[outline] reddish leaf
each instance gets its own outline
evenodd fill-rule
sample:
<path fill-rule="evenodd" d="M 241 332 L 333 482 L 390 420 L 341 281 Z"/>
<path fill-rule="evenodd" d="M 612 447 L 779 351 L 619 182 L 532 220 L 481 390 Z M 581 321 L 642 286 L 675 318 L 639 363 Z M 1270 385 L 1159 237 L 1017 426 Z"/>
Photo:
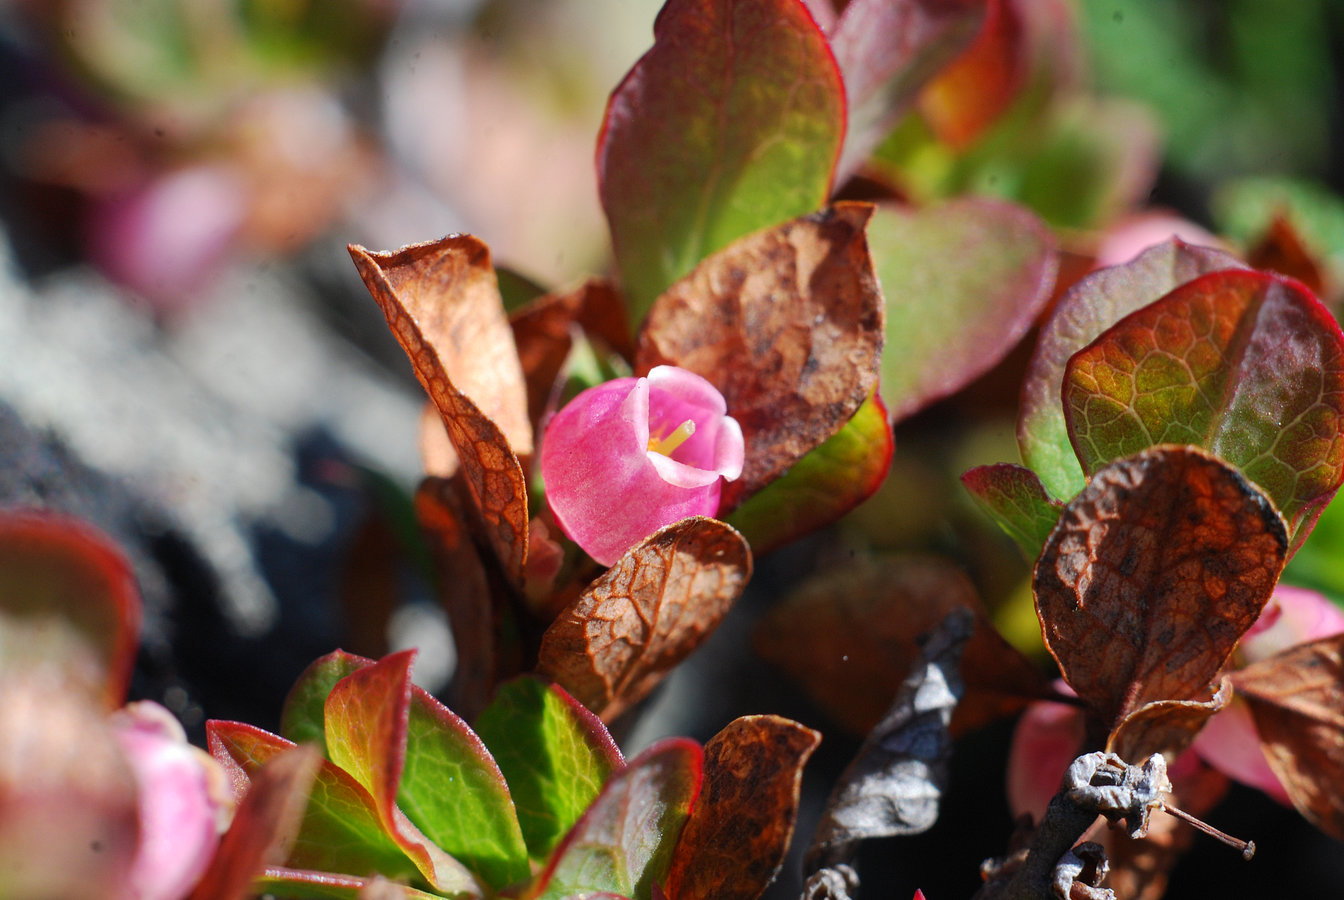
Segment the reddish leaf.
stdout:
<path fill-rule="evenodd" d="M 1344 479 L 1344 335 L 1330 313 L 1299 284 L 1267 273 L 1236 270 L 1209 274 L 1184 285 L 1153 304 L 1126 317 L 1070 359 L 1064 374 L 1064 411 L 1070 437 L 1084 471 L 1091 472 L 1108 461 L 1160 443 L 1194 444 L 1212 450 L 1264 490 L 1287 520 L 1296 546 Z"/>
<path fill-rule="evenodd" d="M 542 638 L 537 671 L 555 681 L 607 722 L 644 697 L 665 676 L 666 672 L 696 649 L 718 625 L 749 580 L 752 567 L 751 552 L 740 534 L 720 521 L 694 516 L 664 528 L 627 552 L 554 621 Z"/>
<path fill-rule="evenodd" d="M 1268 761 L 1298 810 L 1318 827 L 1335 838 L 1344 840 L 1344 635 L 1336 635 L 1299 646 L 1241 669 L 1232 676 L 1237 692 L 1249 704 Z"/>
<path fill-rule="evenodd" d="M 844 88 L 825 38 L 798 0 L 669 0 L 654 23 L 655 42 L 611 95 L 598 145 L 599 190 L 634 319 L 638 320 L 658 295 L 708 255 L 747 234 L 817 209 L 826 201 L 844 130 Z"/>
<path fill-rule="evenodd" d="M 909 108 L 922 86 L 973 42 L 986 12 L 984 0 L 849 0 L 831 34 L 832 48 L 843 75 L 848 108 L 847 134 L 837 175 L 840 182 L 858 170 L 876 146 L 883 140 Z"/>
<path fill-rule="evenodd" d="M 756 900 L 776 877 L 790 845 L 798 809 L 803 766 L 822 738 L 819 733 L 779 716 L 758 715 L 736 719 L 704 746 L 704 786 L 683 831 L 668 876 L 666 893 L 669 900 L 697 900 L 711 897 L 717 900 Z"/>
<path fill-rule="evenodd" d="M 1010 203 L 982 198 L 966 198 L 915 211 L 881 206 L 869 227 L 869 238 L 887 304 L 886 344 L 882 361 L 882 392 L 893 421 L 899 421 L 931 402 L 956 391 L 995 365 L 1024 335 L 1051 294 L 1058 266 L 1053 235 L 1033 213 Z"/>
<path fill-rule="evenodd" d="M 841 429 L 793 465 L 786 473 L 746 500 L 727 517 L 728 522 L 743 533 L 757 557 L 836 521 L 873 495 L 886 477 L 894 450 L 894 441 L 885 406 L 875 391 Z"/>
<path fill-rule="evenodd" d="M 516 452 L 531 453 L 531 435 L 526 413 L 526 396 L 512 338 L 501 312 L 493 316 L 487 311 L 498 302 L 486 247 L 471 237 L 453 237 L 434 244 L 413 245 L 395 253 L 373 253 L 352 244 L 348 249 L 367 286 L 413 366 L 416 375 L 438 409 L 463 469 L 472 495 L 484 521 L 486 536 L 509 574 L 520 579 L 526 554 L 527 510 L 525 482 Z M 481 391 L 490 397 L 489 407 L 508 412 L 508 420 L 498 424 L 455 383 L 454 371 L 459 365 L 449 353 L 455 342 L 469 344 L 475 339 L 467 323 L 477 312 L 485 323 L 497 318 L 503 332 L 485 328 L 480 336 L 482 355 L 461 355 L 455 359 L 473 361 L 460 365 L 482 381 Z M 435 309 L 451 298 L 454 322 L 460 316 L 464 327 L 452 328 Z M 497 366 L 503 375 L 490 376 Z"/>
<path fill-rule="evenodd" d="M 63 688 L 86 692 L 110 710 L 123 702 L 138 646 L 141 601 L 130 565 L 108 537 L 85 522 L 65 515 L 42 512 L 0 512 L 0 673 L 24 677 L 44 669 L 57 668 Z"/>
<path fill-rule="evenodd" d="M 1057 522 L 1063 505 L 1049 497 L 1035 472 L 1017 465 L 1003 463 L 977 467 L 961 475 L 961 481 L 978 505 L 996 521 L 1015 541 L 1029 561 L 1037 558 L 1050 532 Z"/>
<path fill-rule="evenodd" d="M 383 876 L 359 877 L 278 867 L 267 867 L 253 885 L 255 891 L 263 896 L 285 897 L 289 900 L 390 900 L 395 897 L 407 900 L 439 900 L 442 895 L 429 893 L 386 880 Z"/>
<path fill-rule="evenodd" d="M 605 280 L 592 279 L 570 292 L 547 294 L 515 312 L 510 319 L 528 391 L 528 411 L 533 427 L 537 429 L 546 409 L 555 400 L 556 384 L 573 344 L 573 328 L 578 327 L 591 339 L 597 339 L 627 360 L 633 358 L 633 348 L 623 298 L 615 286 Z"/>
<path fill-rule="evenodd" d="M 1247 251 L 1247 260 L 1254 268 L 1274 271 L 1300 281 L 1313 293 L 1320 295 L 1326 290 L 1326 280 L 1322 266 L 1307 247 L 1297 230 L 1285 215 L 1278 215 L 1273 220 L 1268 229 L 1255 245 Z"/>
<path fill-rule="evenodd" d="M 702 375 L 724 394 L 729 414 L 741 424 L 747 446 L 742 478 L 725 485 L 721 509 L 727 510 L 774 479 L 840 429 L 854 415 L 875 384 L 883 339 L 883 298 L 872 270 L 864 230 L 873 208 L 865 204 L 843 203 L 744 239 L 708 259 L 662 295 L 649 314 L 639 338 L 635 367 L 642 373 L 659 364 L 676 365 Z"/>
<path fill-rule="evenodd" d="M 1209 272 L 1244 267 L 1236 258 L 1220 251 L 1192 246 L 1174 238 L 1149 249 L 1129 263 L 1093 272 L 1069 289 L 1043 327 L 1022 390 L 1022 400 L 1018 426 L 1018 441 L 1024 463 L 1036 473 L 1053 497 L 1069 500 L 1084 486 L 1084 476 L 1070 443 L 1060 399 L 1065 367 L 1070 357 L 1123 317 L 1151 303 L 1182 284 Z"/>
<path fill-rule="evenodd" d="M 1109 731 L 1128 715 L 1151 701 L 1203 699 L 1241 635 L 1255 621 L 1272 591 L 1286 558 L 1287 536 L 1283 521 L 1265 497 L 1228 465 L 1196 448 L 1162 445 L 1097 470 L 1086 488 L 1066 507 L 1035 568 L 1034 589 L 1045 642 L 1072 687 L 1093 708 Z"/>
<path fill-rule="evenodd" d="M 702 774 L 702 749 L 688 739 L 668 739 L 655 743 L 610 778 L 597 799 L 560 844 L 547 866 L 522 895 L 522 900 L 550 899 L 593 892 L 610 892 L 639 900 L 650 900 L 655 885 L 663 882 L 683 826 L 700 790 Z"/>
<path fill-rule="evenodd" d="M 383 828 L 436 887 L 448 890 L 481 893 L 467 869 L 422 833 L 396 805 L 405 763 L 411 701 L 409 670 L 414 650 L 390 655 L 375 664 L 356 670 L 338 682 L 327 699 L 324 715 L 327 747 L 333 763 L 345 770 L 371 797 Z"/>
<path fill-rule="evenodd" d="M 937 626 L 953 609 L 968 608 L 976 612 L 976 626 L 963 654 L 962 670 L 967 690 L 955 713 L 954 726 L 960 732 L 1014 711 L 1049 692 L 1046 679 L 996 632 L 984 613 L 973 585 L 955 566 L 933 557 L 858 558 L 813 576 L 768 612 L 757 627 L 754 644 L 760 656 L 790 673 L 814 701 L 853 733 L 866 734 L 882 717 L 919 654 L 917 639 Z"/>
<path fill-rule="evenodd" d="M 1160 700 L 1147 703 L 1126 715 L 1107 738 L 1106 751 L 1115 753 L 1123 759 L 1145 759 L 1154 753 L 1160 752 L 1172 759 L 1191 744 L 1207 720 L 1228 705 L 1232 696 L 1231 682 L 1225 677 L 1208 700 Z"/>
<path fill-rule="evenodd" d="M 295 746 L 284 750 L 271 758 L 251 779 L 251 784 L 206 872 L 190 896 L 191 900 L 243 900 L 254 895 L 252 882 L 265 866 L 283 863 L 299 834 L 310 792 L 322 761 L 320 754 L 311 747 Z"/>
<path fill-rule="evenodd" d="M 1014 0 L 989 0 L 982 26 L 972 43 L 925 86 L 918 99 L 919 110 L 930 129 L 939 140 L 958 150 L 965 149 L 1011 105 L 1023 87 L 1028 69 L 1024 28 L 1020 10 Z"/>

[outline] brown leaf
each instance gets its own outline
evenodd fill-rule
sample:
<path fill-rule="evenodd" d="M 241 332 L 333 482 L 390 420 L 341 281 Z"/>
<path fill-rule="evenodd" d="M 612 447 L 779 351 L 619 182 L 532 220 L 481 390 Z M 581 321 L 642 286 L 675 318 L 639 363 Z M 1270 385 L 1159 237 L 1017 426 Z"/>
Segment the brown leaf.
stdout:
<path fill-rule="evenodd" d="M 665 292 L 652 306 L 639 337 L 635 367 L 640 374 L 659 364 L 674 364 L 702 375 L 722 391 L 730 414 L 741 424 L 746 442 L 746 457 L 742 478 L 725 486 L 721 509 L 727 510 L 786 471 L 797 460 L 837 432 L 861 405 L 877 378 L 884 331 L 883 303 L 864 234 L 873 207 L 858 203 L 838 203 L 832 207 L 741 239 L 710 257 Z"/>
<path fill-rule="evenodd" d="M 540 420 L 553 398 L 555 386 L 573 344 L 573 328 L 578 327 L 591 338 L 595 338 L 627 360 L 634 356 L 623 298 L 615 286 L 602 279 L 591 279 L 575 290 L 545 295 L 516 311 L 510 318 L 528 393 L 528 413 L 534 428 L 538 428 Z"/>
<path fill-rule="evenodd" d="M 818 705 L 854 734 L 866 734 L 880 721 L 920 652 L 916 639 L 939 624 L 954 608 L 965 607 L 975 612 L 975 628 L 963 652 L 961 667 L 966 691 L 953 716 L 953 732 L 963 732 L 1024 707 L 1030 700 L 1049 695 L 1049 682 L 1032 664 L 1001 637 L 988 620 L 974 587 L 958 568 L 936 557 L 860 557 L 829 569 L 808 580 L 762 618 L 753 637 L 757 654 L 791 674 Z"/>
<path fill-rule="evenodd" d="M 1111 731 L 1128 714 L 1153 701 L 1203 698 L 1241 635 L 1254 622 L 1269 597 L 1285 561 L 1287 527 L 1264 495 L 1228 465 L 1198 448 L 1165 445 L 1115 461 L 1096 472 L 1084 490 L 1065 508 L 1034 570 L 1034 589 L 1045 642 L 1070 684 Z"/>
<path fill-rule="evenodd" d="M 609 722 L 648 693 L 669 670 L 696 649 L 717 626 L 749 580 L 752 568 L 750 549 L 736 529 L 716 520 L 694 516 L 667 526 L 630 550 L 567 608 L 543 634 L 537 670 L 558 683 L 583 704 Z"/>
<path fill-rule="evenodd" d="M 1125 759 L 1145 759 L 1153 753 L 1160 752 L 1171 759 L 1191 744 L 1199 731 L 1210 717 L 1227 706 L 1232 696 L 1231 682 L 1225 676 L 1213 694 L 1208 700 L 1160 700 L 1147 703 L 1125 716 L 1109 737 L 1106 749 Z"/>
<path fill-rule="evenodd" d="M 282 865 L 299 832 L 312 785 L 322 761 L 321 753 L 314 747 L 300 745 L 284 752 L 267 762 L 253 778 L 245 796 L 206 873 L 190 896 L 190 900 L 240 900 L 252 896 L 251 883 L 266 865 Z"/>
<path fill-rule="evenodd" d="M 797 815 L 803 766 L 821 740 L 821 734 L 790 720 L 774 715 L 755 715 L 735 719 L 704 746 L 704 785 L 679 840 L 666 883 L 668 900 L 756 900 L 773 881 L 789 849 Z"/>
<path fill-rule="evenodd" d="M 1336 635 L 1295 647 L 1242 669 L 1232 676 L 1237 691 L 1250 707 L 1269 764 L 1286 789 L 1296 808 L 1318 827 L 1335 838 L 1344 840 L 1344 635 Z"/>
<path fill-rule="evenodd" d="M 525 406 L 526 398 L 510 332 L 502 314 L 486 247 L 474 238 L 459 236 L 433 243 L 408 246 L 395 253 L 373 253 L 353 244 L 347 249 L 402 348 L 410 357 L 416 376 L 437 407 L 460 461 L 492 546 L 509 575 L 520 578 L 526 554 L 527 519 L 526 488 L 517 453 L 531 454 L 532 444 Z M 488 399 L 487 406 L 508 415 L 499 425 L 454 384 L 464 373 Z M 504 332 L 488 325 L 495 318 Z M 501 375 L 486 377 L 497 366 Z M 476 326 L 470 321 L 478 315 L 482 321 Z M 491 315 L 492 306 L 500 306 L 498 314 Z"/>
<path fill-rule="evenodd" d="M 1296 279 L 1304 284 L 1316 295 L 1324 297 L 1326 285 L 1322 267 L 1306 246 L 1298 232 L 1287 218 L 1279 214 L 1256 244 L 1247 251 L 1247 261 L 1253 268 L 1270 270 Z"/>

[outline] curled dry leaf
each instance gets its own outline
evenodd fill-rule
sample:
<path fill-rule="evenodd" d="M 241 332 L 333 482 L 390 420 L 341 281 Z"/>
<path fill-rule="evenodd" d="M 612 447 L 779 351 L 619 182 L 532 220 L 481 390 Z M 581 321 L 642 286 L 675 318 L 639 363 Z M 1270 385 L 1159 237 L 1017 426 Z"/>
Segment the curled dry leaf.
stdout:
<path fill-rule="evenodd" d="M 720 521 L 695 516 L 667 526 L 631 549 L 558 617 L 543 635 L 537 668 L 608 722 L 645 696 L 670 669 L 696 649 L 717 626 L 749 580 L 752 567 L 751 553 L 740 533 Z"/>
<path fill-rule="evenodd" d="M 927 638 L 920 660 L 916 662 L 885 717 L 869 735 L 831 793 L 806 856 L 804 870 L 809 879 L 826 869 L 843 873 L 856 852 L 858 842 L 871 838 L 922 833 L 936 822 L 946 784 L 951 745 L 948 723 L 961 693 L 960 664 L 962 650 L 973 629 L 973 615 L 965 609 L 953 611 Z"/>
<path fill-rule="evenodd" d="M 723 392 L 729 413 L 741 424 L 746 444 L 746 458 L 741 478 L 724 486 L 722 509 L 729 509 L 783 473 L 796 461 L 837 432 L 858 410 L 876 381 L 884 331 L 883 301 L 863 234 L 873 207 L 857 203 L 840 204 L 742 239 L 710 257 L 661 295 L 648 315 L 638 341 L 635 367 L 640 373 L 662 364 L 676 365 L 703 376 Z"/>
<path fill-rule="evenodd" d="M 1336 635 L 1299 646 L 1241 669 L 1232 676 L 1238 693 L 1250 706 L 1267 760 L 1297 808 L 1307 818 L 1331 836 L 1344 841 L 1344 635 Z"/>
<path fill-rule="evenodd" d="M 531 454 L 532 440 L 526 410 L 526 395 L 512 337 L 502 313 L 487 248 L 474 238 L 459 236 L 428 244 L 413 245 L 395 253 L 374 253 L 352 244 L 348 249 L 366 285 L 413 366 L 416 376 L 438 409 L 461 464 L 490 543 L 509 575 L 520 579 L 526 555 L 527 521 L 526 488 L 517 453 Z M 479 380 L 478 388 L 507 418 L 497 424 L 456 382 L 460 370 Z M 497 319 L 503 336 L 487 328 L 477 333 L 468 325 L 455 329 L 455 322 L 469 323 L 478 316 L 487 323 Z M 511 374 L 493 379 L 484 375 L 497 369 Z M 479 349 L 466 350 L 479 340 Z"/>
<path fill-rule="evenodd" d="M 756 900 L 774 880 L 791 842 L 798 808 L 803 766 L 822 738 L 819 733 L 790 720 L 769 714 L 737 718 L 705 745 L 703 789 L 685 826 L 667 878 L 667 900 Z"/>
<path fill-rule="evenodd" d="M 953 564 L 934 557 L 905 556 L 881 559 L 862 557 L 817 574 L 762 617 L 754 635 L 755 650 L 761 657 L 792 675 L 812 699 L 854 734 L 867 734 L 881 719 L 919 655 L 918 638 L 935 628 L 953 609 L 973 609 L 975 626 L 960 663 L 966 693 L 953 718 L 953 732 L 969 730 L 1050 694 L 1048 680 L 993 628 L 969 579 Z"/>
<path fill-rule="evenodd" d="M 1116 727 L 1108 739 L 1106 749 L 1125 759 L 1143 759 L 1154 753 L 1162 753 L 1172 759 L 1192 743 L 1201 728 L 1209 718 L 1226 707 L 1231 700 L 1232 690 L 1230 679 L 1224 677 L 1212 697 L 1206 700 L 1162 700 L 1149 702 L 1125 716 Z"/>
<path fill-rule="evenodd" d="M 1045 642 L 1070 685 L 1092 708 L 1110 731 L 1126 716 L 1152 701 L 1202 699 L 1240 637 L 1256 619 L 1273 590 L 1287 552 L 1287 527 L 1264 495 L 1227 464 L 1197 448 L 1160 445 L 1097 470 L 1087 487 L 1065 508 L 1034 570 L 1034 591 Z"/>

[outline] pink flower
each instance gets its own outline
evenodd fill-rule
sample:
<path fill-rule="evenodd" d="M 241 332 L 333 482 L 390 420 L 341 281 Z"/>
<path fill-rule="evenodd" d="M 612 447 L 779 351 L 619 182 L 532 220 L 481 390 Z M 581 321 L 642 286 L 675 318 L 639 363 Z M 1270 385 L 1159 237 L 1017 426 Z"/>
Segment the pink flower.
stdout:
<path fill-rule="evenodd" d="M 584 391 L 555 415 L 544 432 L 540 461 L 548 503 L 562 531 L 604 566 L 614 564 L 630 547 L 661 528 L 690 516 L 716 514 L 723 479 L 733 480 L 741 474 L 745 447 L 740 426 L 727 412 L 723 395 L 703 377 L 673 366 L 657 366 L 644 378 L 619 378 Z"/>
<path fill-rule="evenodd" d="M 129 704 L 112 716 L 113 733 L 136 779 L 139 802 L 139 840 L 127 882 L 126 900 L 175 900 L 186 895 L 202 876 L 216 849 L 231 808 L 224 773 L 209 755 L 188 743 L 179 723 L 166 709 L 149 701 Z"/>

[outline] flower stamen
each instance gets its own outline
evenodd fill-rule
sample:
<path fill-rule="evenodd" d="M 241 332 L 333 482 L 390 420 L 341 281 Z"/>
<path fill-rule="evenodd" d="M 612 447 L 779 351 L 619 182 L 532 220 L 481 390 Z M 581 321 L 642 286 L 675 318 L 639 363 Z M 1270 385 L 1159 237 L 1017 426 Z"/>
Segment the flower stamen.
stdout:
<path fill-rule="evenodd" d="M 647 446 L 649 450 L 670 457 L 673 452 L 690 438 L 695 433 L 695 421 L 687 419 L 668 435 L 664 436 L 651 434 Z"/>

